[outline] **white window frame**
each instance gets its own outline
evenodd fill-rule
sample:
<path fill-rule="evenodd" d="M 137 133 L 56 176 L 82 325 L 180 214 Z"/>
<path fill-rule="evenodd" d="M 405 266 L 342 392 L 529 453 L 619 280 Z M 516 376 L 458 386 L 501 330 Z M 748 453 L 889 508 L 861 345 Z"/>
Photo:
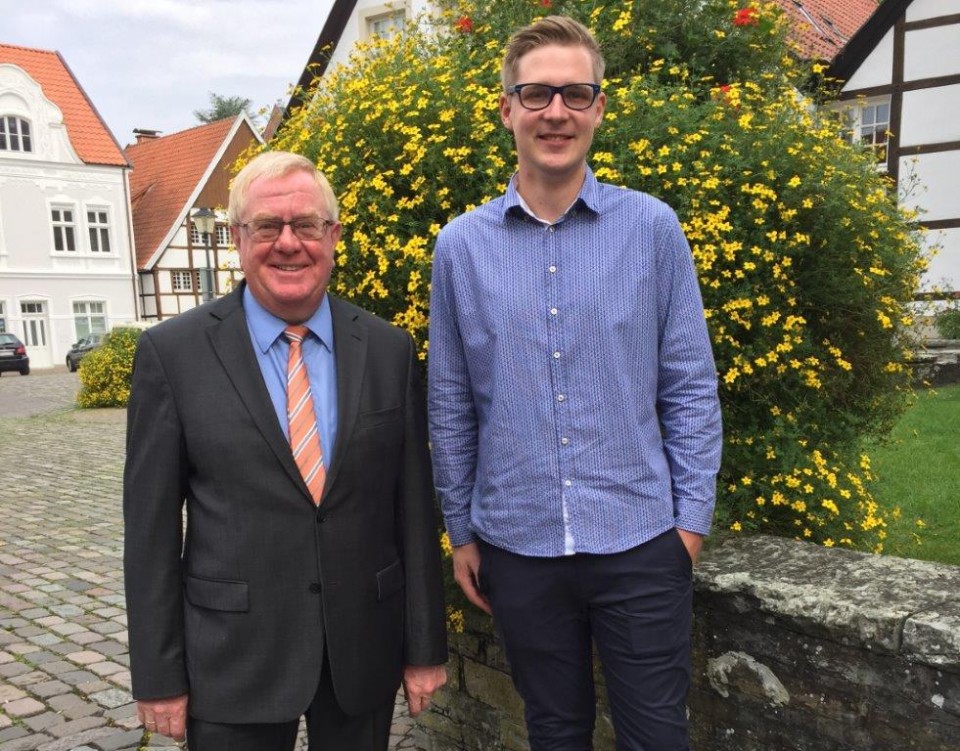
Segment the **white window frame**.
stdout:
<path fill-rule="evenodd" d="M 72 301 L 72 307 L 74 326 L 76 337 L 75 341 L 95 333 L 106 333 L 108 329 L 108 322 L 107 301 L 103 299 L 81 299 Z M 99 306 L 100 311 L 92 310 L 92 306 Z M 81 320 L 86 321 L 83 328 L 79 325 Z M 102 328 L 95 325 L 95 321 L 100 321 Z M 81 332 L 85 329 L 85 333 Z"/>
<path fill-rule="evenodd" d="M 112 235 L 113 218 L 111 206 L 104 204 L 92 204 L 84 204 L 84 221 L 86 232 L 87 247 L 90 253 L 99 256 L 108 256 L 115 255 L 115 246 Z M 91 212 L 97 217 L 94 221 L 89 220 Z M 106 239 L 107 250 L 103 250 L 103 243 Z M 104 222 L 100 221 L 102 215 Z"/>
<path fill-rule="evenodd" d="M 26 347 L 37 348 L 46 348 L 48 344 L 48 338 L 47 324 L 49 320 L 49 301 L 42 299 L 21 299 L 19 305 L 20 311 L 22 340 Z M 39 310 L 27 310 L 27 306 L 37 306 Z"/>
<path fill-rule="evenodd" d="M 211 250 L 215 242 L 216 247 L 221 250 L 229 248 L 232 244 L 232 239 L 230 235 L 230 228 L 229 224 L 218 222 L 215 226 L 214 233 L 211 233 Z M 195 224 L 191 223 L 190 228 L 190 233 L 191 245 L 195 248 L 200 249 L 204 249 L 203 237 Z"/>
<path fill-rule="evenodd" d="M 859 100 L 850 104 L 848 115 L 851 142 L 866 149 L 871 149 L 875 152 L 877 161 L 877 170 L 884 171 L 888 170 L 889 152 L 889 139 L 888 135 L 890 126 L 891 108 L 891 98 L 887 96 Z M 882 107 L 886 107 L 886 120 L 879 119 L 877 110 Z M 865 113 L 870 113 L 870 117 L 865 119 Z"/>
<path fill-rule="evenodd" d="M 2 113 L 0 117 L 0 152 L 7 153 L 23 153 L 30 154 L 34 153 L 33 147 L 34 133 L 31 121 L 27 118 L 15 113 Z M 12 148 L 13 139 L 17 139 L 17 148 Z M 22 131 L 25 125 L 28 132 L 25 136 Z M 11 133 L 15 129 L 17 133 Z"/>
<path fill-rule="evenodd" d="M 230 232 L 230 226 L 227 224 L 216 224 L 216 244 L 218 249 L 228 249 L 232 244 L 232 240 Z"/>
<path fill-rule="evenodd" d="M 78 221 L 78 209 L 76 204 L 63 201 L 51 201 L 48 205 L 48 213 L 51 229 L 51 247 L 54 254 L 60 256 L 77 256 L 80 250 L 79 233 L 80 225 Z M 68 234 L 72 234 L 73 248 L 57 248 L 57 229 L 63 230 L 63 239 L 65 240 Z M 73 218 L 69 221 L 63 219 L 58 219 L 54 216 L 54 212 L 66 212 L 70 211 Z M 67 233 L 66 229 L 71 229 L 73 233 Z"/>
<path fill-rule="evenodd" d="M 180 269 L 170 270 L 171 278 L 171 289 L 173 293 L 179 293 L 183 294 L 192 293 L 200 290 L 200 274 L 199 270 Z M 188 286 L 183 282 L 189 282 Z"/>
<path fill-rule="evenodd" d="M 359 40 L 367 41 L 377 36 L 388 38 L 397 33 L 402 33 L 405 25 L 411 17 L 409 2 L 394 2 L 363 9 L 358 13 L 359 31 Z M 390 24 L 383 30 L 377 30 L 377 25 L 386 22 Z"/>

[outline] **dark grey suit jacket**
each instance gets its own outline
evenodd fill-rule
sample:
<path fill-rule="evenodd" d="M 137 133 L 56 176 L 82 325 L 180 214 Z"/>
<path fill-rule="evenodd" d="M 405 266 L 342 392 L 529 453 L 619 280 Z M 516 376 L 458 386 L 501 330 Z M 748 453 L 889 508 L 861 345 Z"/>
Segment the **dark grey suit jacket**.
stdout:
<path fill-rule="evenodd" d="M 271 404 L 252 345 L 241 303 L 242 286 L 234 293 L 151 328 L 140 337 L 128 410 L 127 461 L 124 480 L 125 566 L 133 695 L 140 700 L 190 693 L 190 715 L 206 721 L 232 723 L 288 721 L 305 712 L 317 687 L 326 642 L 336 696 L 345 711 L 359 714 L 390 700 L 400 685 L 402 666 L 442 664 L 447 659 L 439 550 L 421 384 L 413 342 L 406 333 L 331 295 L 338 392 L 338 436 L 320 508 L 313 506 Z M 181 532 L 184 504 L 186 508 L 186 537 Z"/>

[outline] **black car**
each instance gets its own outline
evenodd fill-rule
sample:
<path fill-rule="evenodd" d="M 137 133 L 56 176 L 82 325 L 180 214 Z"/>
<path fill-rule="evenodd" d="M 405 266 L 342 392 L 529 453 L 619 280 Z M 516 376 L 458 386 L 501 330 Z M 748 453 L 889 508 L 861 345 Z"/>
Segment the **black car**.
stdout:
<path fill-rule="evenodd" d="M 66 356 L 65 362 L 67 367 L 70 372 L 75 372 L 84 356 L 90 351 L 101 344 L 105 335 L 101 333 L 94 333 L 82 338 L 72 345 Z"/>
<path fill-rule="evenodd" d="M 13 333 L 0 333 L 0 374 L 6 371 L 17 371 L 22 375 L 28 375 L 30 371 L 30 362 L 24 345 Z"/>

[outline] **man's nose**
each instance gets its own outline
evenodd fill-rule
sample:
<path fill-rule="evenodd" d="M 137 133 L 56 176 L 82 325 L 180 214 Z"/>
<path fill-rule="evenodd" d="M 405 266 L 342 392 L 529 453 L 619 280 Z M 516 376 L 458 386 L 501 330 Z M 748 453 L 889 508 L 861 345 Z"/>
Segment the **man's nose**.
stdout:
<path fill-rule="evenodd" d="M 294 249 L 299 248 L 301 243 L 293 231 L 291 224 L 286 223 L 281 225 L 279 237 L 275 240 L 274 245 L 283 249 L 289 248 Z"/>
<path fill-rule="evenodd" d="M 560 92 L 553 92 L 550 100 L 547 106 L 543 111 L 545 115 L 552 118 L 561 117 L 566 117 L 569 113 L 569 111 L 563 100 L 562 96 Z"/>

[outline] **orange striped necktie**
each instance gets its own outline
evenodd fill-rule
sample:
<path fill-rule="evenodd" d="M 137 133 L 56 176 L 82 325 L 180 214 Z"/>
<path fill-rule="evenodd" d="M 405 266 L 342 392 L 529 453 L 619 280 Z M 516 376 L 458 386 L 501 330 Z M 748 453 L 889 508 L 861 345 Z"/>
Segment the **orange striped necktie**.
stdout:
<path fill-rule="evenodd" d="M 287 376 L 287 410 L 290 444 L 296 463 L 316 505 L 320 504 L 327 472 L 323 463 L 323 455 L 307 371 L 303 358 L 301 345 L 308 332 L 307 326 L 287 326 L 283 334 L 290 343 Z"/>

